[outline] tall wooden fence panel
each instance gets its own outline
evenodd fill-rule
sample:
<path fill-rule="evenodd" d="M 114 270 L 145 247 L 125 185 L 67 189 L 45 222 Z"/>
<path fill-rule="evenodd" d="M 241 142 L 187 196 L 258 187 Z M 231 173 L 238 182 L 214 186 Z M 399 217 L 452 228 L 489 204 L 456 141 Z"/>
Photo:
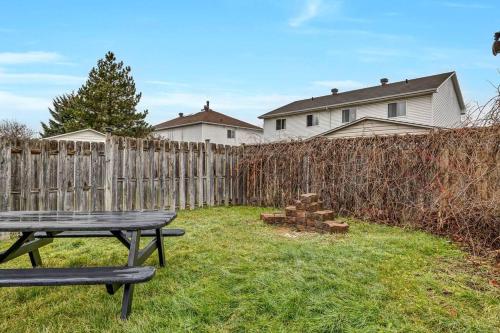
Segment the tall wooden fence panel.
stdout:
<path fill-rule="evenodd" d="M 0 140 L 0 210 L 50 210 L 88 212 L 97 211 L 193 209 L 197 207 L 221 205 L 244 204 L 243 182 L 238 171 L 240 148 L 213 144 L 209 142 L 195 143 L 137 139 L 107 136 L 106 143 L 34 140 L 22 142 L 5 140 Z"/>

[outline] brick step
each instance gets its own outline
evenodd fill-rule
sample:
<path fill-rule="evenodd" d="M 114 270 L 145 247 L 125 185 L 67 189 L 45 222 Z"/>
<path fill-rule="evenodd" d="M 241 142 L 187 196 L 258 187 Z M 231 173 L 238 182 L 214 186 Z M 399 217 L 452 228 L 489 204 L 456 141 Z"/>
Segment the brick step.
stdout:
<path fill-rule="evenodd" d="M 335 221 L 326 221 L 324 222 L 323 223 L 323 230 L 330 233 L 344 233 L 348 232 L 349 226 L 348 224 Z"/>
<path fill-rule="evenodd" d="M 262 213 L 261 216 L 261 220 L 268 224 L 281 224 L 285 223 L 286 218 L 285 214 L 281 213 Z"/>
<path fill-rule="evenodd" d="M 335 214 L 333 211 L 329 210 L 321 210 L 313 213 L 313 218 L 318 221 L 328 221 L 334 219 L 335 215 Z"/>
<path fill-rule="evenodd" d="M 296 206 L 287 206 L 285 209 L 285 215 L 288 217 L 296 217 L 297 215 L 297 210 Z"/>

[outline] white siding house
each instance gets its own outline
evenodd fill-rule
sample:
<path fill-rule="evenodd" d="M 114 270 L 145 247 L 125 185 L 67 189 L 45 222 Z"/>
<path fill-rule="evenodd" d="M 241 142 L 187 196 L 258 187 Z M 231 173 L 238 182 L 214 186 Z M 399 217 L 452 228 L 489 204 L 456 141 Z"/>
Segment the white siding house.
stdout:
<path fill-rule="evenodd" d="M 201 112 L 186 116 L 181 113 L 178 117 L 154 126 L 154 133 L 164 138 L 175 141 L 200 142 L 207 140 L 217 144 L 232 145 L 259 143 L 262 138 L 262 128 L 256 126 L 228 116 L 210 109 L 208 103 Z"/>
<path fill-rule="evenodd" d="M 324 96 L 293 102 L 261 116 L 264 121 L 264 141 L 272 141 L 313 137 L 348 124 L 357 120 L 368 118 L 375 118 L 389 120 L 380 127 L 380 122 L 370 120 L 357 125 L 365 128 L 364 133 L 372 133 L 372 135 L 381 135 L 393 133 L 404 134 L 406 128 L 409 134 L 417 128 L 411 124 L 422 125 L 417 131 L 429 130 L 435 127 L 451 128 L 460 126 L 460 120 L 465 108 L 455 72 L 451 72 L 389 84 L 385 82 L 378 86 L 340 93 L 333 89 L 331 95 Z M 374 130 L 366 130 L 368 126 L 377 126 Z M 385 133 L 381 128 L 387 128 Z"/>
<path fill-rule="evenodd" d="M 84 129 L 80 130 L 44 138 L 44 140 L 67 141 L 75 141 L 96 142 L 105 142 L 106 138 L 105 134 L 92 129 Z"/>

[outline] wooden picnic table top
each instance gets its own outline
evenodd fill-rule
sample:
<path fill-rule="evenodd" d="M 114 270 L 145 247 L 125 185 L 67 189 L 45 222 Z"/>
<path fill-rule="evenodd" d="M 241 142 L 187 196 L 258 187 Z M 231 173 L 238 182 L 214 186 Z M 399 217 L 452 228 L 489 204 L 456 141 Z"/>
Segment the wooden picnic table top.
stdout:
<path fill-rule="evenodd" d="M 31 211 L 0 212 L 0 232 L 34 232 L 41 231 L 52 232 L 75 231 L 99 231 L 122 230 L 144 230 L 159 229 L 170 223 L 176 216 L 176 212 L 154 211 L 110 212 L 99 212 L 85 213 L 81 212 Z"/>

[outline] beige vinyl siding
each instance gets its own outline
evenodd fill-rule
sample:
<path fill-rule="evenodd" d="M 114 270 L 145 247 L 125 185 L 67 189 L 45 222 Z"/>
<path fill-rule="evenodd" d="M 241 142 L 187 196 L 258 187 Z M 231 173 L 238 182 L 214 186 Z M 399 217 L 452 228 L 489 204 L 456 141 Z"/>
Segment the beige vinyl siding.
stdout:
<path fill-rule="evenodd" d="M 207 124 L 203 124 L 203 136 L 204 140 L 208 139 L 214 143 L 228 145 L 239 145 L 243 143 L 247 144 L 251 144 L 260 143 L 262 136 L 262 131 L 222 125 Z M 231 129 L 235 131 L 235 138 L 227 138 L 227 130 Z"/>
<path fill-rule="evenodd" d="M 366 120 L 350 126 L 340 129 L 324 137 L 331 138 L 362 137 L 367 136 L 373 136 L 377 135 L 382 136 L 393 135 L 416 134 L 423 134 L 428 133 L 430 129 L 420 128 L 402 124 L 395 124 L 382 122 L 371 120 Z"/>
<path fill-rule="evenodd" d="M 159 135 L 167 139 L 174 141 L 199 142 L 203 141 L 202 132 L 202 124 L 193 124 L 195 125 L 186 126 L 160 130 L 155 130 L 155 134 Z"/>
<path fill-rule="evenodd" d="M 319 115 L 319 126 L 306 127 L 306 116 L 313 113 L 304 112 L 300 114 L 281 117 L 272 118 L 264 120 L 264 139 L 267 141 L 283 140 L 293 138 L 308 138 L 319 134 L 342 125 L 342 109 L 352 108 L 356 109 L 356 120 L 365 117 L 372 117 L 388 119 L 388 104 L 395 102 L 406 102 L 406 116 L 396 117 L 390 119 L 394 120 L 428 125 L 432 125 L 432 94 L 404 99 L 398 99 L 356 106 L 352 106 L 343 108 L 338 108 L 315 112 Z M 287 119 L 286 130 L 277 131 L 275 125 L 277 118 L 283 118 Z"/>
<path fill-rule="evenodd" d="M 433 125 L 448 128 L 460 127 L 461 123 L 461 111 L 456 92 L 452 79 L 450 77 L 441 85 L 433 96 Z"/>
<path fill-rule="evenodd" d="M 325 111 L 319 111 L 308 113 L 304 113 L 282 117 L 273 118 L 264 120 L 264 140 L 269 141 L 306 138 L 322 133 L 332 128 L 331 125 L 331 113 L 330 109 Z M 319 124 L 315 126 L 306 126 L 307 116 L 310 114 L 318 115 L 319 120 Z M 276 120 L 281 118 L 286 118 L 286 130 L 276 130 Z"/>
<path fill-rule="evenodd" d="M 243 143 L 247 144 L 258 143 L 260 142 L 262 135 L 262 131 L 222 125 L 208 124 L 205 123 L 201 124 L 197 124 L 155 131 L 155 133 L 167 139 L 175 141 L 198 142 L 203 142 L 208 139 L 213 143 L 228 145 L 239 145 Z M 227 129 L 231 129 L 235 131 L 235 138 L 231 139 L 227 138 Z"/>

